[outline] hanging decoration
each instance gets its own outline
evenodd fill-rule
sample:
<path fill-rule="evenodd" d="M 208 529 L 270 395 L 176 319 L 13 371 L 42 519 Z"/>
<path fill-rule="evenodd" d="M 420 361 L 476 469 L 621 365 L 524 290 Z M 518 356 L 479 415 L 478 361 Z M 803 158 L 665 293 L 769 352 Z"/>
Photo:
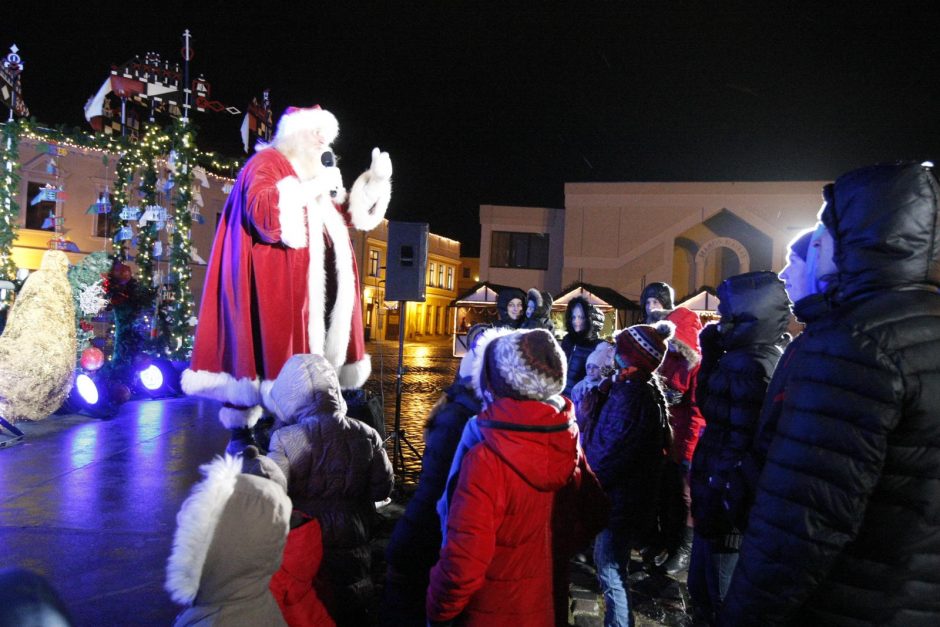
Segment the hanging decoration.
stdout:
<path fill-rule="evenodd" d="M 25 65 L 17 47 L 14 43 L 10 48 L 10 52 L 5 56 L 0 66 L 0 99 L 10 110 L 8 121 L 13 122 L 14 114 L 24 118 L 29 116 L 29 111 L 22 96 L 21 75 Z"/>

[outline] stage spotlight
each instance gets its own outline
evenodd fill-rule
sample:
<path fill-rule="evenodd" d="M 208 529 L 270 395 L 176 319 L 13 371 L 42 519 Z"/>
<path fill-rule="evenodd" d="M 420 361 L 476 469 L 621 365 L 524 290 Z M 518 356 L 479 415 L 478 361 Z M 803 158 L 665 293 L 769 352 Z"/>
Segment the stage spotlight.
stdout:
<path fill-rule="evenodd" d="M 113 416 L 117 410 L 109 400 L 109 394 L 107 388 L 107 380 L 97 374 L 80 371 L 75 378 L 73 388 L 63 404 L 56 413 L 63 414 L 83 414 L 98 418 L 107 418 Z"/>
<path fill-rule="evenodd" d="M 164 383 L 164 376 L 160 369 L 155 364 L 151 364 L 139 372 L 140 383 L 149 391 L 154 392 L 160 389 Z"/>
<path fill-rule="evenodd" d="M 170 361 L 160 358 L 149 358 L 137 373 L 137 380 L 140 392 L 152 398 L 175 396 L 181 394 L 180 381 L 180 374 Z"/>
<path fill-rule="evenodd" d="M 75 387 L 82 400 L 88 405 L 94 405 L 98 403 L 100 397 L 97 386 L 93 380 L 86 374 L 83 373 L 76 376 Z"/>

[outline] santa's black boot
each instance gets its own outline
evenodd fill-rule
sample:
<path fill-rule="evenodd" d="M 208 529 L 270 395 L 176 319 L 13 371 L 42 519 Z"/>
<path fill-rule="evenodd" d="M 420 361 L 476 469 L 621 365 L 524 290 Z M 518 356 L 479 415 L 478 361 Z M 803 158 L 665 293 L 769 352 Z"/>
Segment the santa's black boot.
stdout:
<path fill-rule="evenodd" d="M 219 417 L 223 425 L 230 430 L 230 440 L 226 448 L 226 453 L 233 455 L 240 453 L 248 446 L 252 445 L 257 446 L 252 429 L 262 414 L 262 407 L 258 406 L 242 407 L 225 403 L 220 410 Z"/>
<path fill-rule="evenodd" d="M 251 429 L 247 427 L 230 428 L 230 440 L 226 448 L 226 453 L 232 455 L 236 455 L 242 452 L 249 446 L 258 446 L 255 440 Z"/>

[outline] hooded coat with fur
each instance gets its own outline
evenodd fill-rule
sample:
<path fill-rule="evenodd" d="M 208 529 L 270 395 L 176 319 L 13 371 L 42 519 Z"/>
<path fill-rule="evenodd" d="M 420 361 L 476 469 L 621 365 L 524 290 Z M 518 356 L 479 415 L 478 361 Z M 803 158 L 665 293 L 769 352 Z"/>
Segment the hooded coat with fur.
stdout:
<path fill-rule="evenodd" d="M 526 317 L 521 326 L 522 329 L 545 329 L 551 333 L 554 333 L 554 324 L 551 318 L 551 308 L 553 303 L 553 299 L 550 293 L 532 288 L 527 291 L 525 306 L 527 311 L 529 301 L 535 303 L 535 307 L 531 316 Z"/>
<path fill-rule="evenodd" d="M 725 600 L 722 618 L 726 624 L 940 625 L 940 410 L 940 186 L 932 169 L 918 163 L 874 166 L 845 174 L 828 191 L 822 219 L 835 241 L 836 308 L 808 327 L 793 364 L 774 440 L 768 453 L 734 578 Z"/>
<path fill-rule="evenodd" d="M 572 388 L 586 376 L 586 367 L 587 359 L 591 354 L 596 346 L 602 341 L 599 336 L 604 320 L 603 313 L 589 302 L 586 298 L 579 296 L 570 300 L 565 312 L 565 324 L 567 333 L 560 344 L 567 358 L 567 376 L 565 388 L 562 393 L 570 398 Z M 572 320 L 573 313 L 576 306 L 581 306 L 584 317 L 584 328 L 580 331 L 575 331 Z"/>
<path fill-rule="evenodd" d="M 242 458 L 226 456 L 202 466 L 206 479 L 197 485 L 179 511 L 172 552 L 168 562 L 166 588 L 177 603 L 188 605 L 176 618 L 174 626 L 228 626 L 285 625 L 280 609 L 269 589 L 269 583 L 280 565 L 289 527 L 291 504 L 282 486 L 269 479 L 242 473 Z"/>
<path fill-rule="evenodd" d="M 322 528 L 324 559 L 317 580 L 317 588 L 331 615 L 341 624 L 342 617 L 349 612 L 363 609 L 372 595 L 369 542 L 375 511 L 374 503 L 389 496 L 393 483 L 393 471 L 379 435 L 371 426 L 346 416 L 346 408 L 335 372 L 330 364 L 321 355 L 295 355 L 285 365 L 271 391 L 271 398 L 281 426 L 274 431 L 271 438 L 269 457 L 281 468 L 287 478 L 289 495 L 296 508 L 318 519 Z"/>

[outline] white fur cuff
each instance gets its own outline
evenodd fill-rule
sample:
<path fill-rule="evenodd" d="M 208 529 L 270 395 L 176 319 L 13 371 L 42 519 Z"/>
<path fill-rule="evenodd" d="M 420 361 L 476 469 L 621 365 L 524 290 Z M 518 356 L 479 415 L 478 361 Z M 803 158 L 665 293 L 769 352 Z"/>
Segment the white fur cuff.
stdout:
<path fill-rule="evenodd" d="M 339 383 L 342 389 L 359 389 L 366 382 L 371 372 L 371 359 L 368 354 L 364 358 L 356 362 L 346 364 L 340 367 L 338 374 Z"/>
<path fill-rule="evenodd" d="M 307 233 L 304 207 L 306 203 L 304 192 L 301 182 L 295 177 L 288 177 L 276 183 L 279 195 L 278 206 L 281 231 L 281 241 L 289 247 L 297 249 L 307 247 Z"/>
<path fill-rule="evenodd" d="M 369 170 L 360 175 L 355 182 L 349 194 L 349 212 L 352 224 L 357 229 L 367 231 L 372 229 L 379 225 L 384 218 L 391 196 L 391 178 L 376 178 Z"/>
<path fill-rule="evenodd" d="M 230 429 L 246 427 L 253 428 L 263 414 L 263 408 L 259 405 L 243 409 L 227 407 L 222 407 L 219 412 L 219 419 L 223 426 Z"/>

